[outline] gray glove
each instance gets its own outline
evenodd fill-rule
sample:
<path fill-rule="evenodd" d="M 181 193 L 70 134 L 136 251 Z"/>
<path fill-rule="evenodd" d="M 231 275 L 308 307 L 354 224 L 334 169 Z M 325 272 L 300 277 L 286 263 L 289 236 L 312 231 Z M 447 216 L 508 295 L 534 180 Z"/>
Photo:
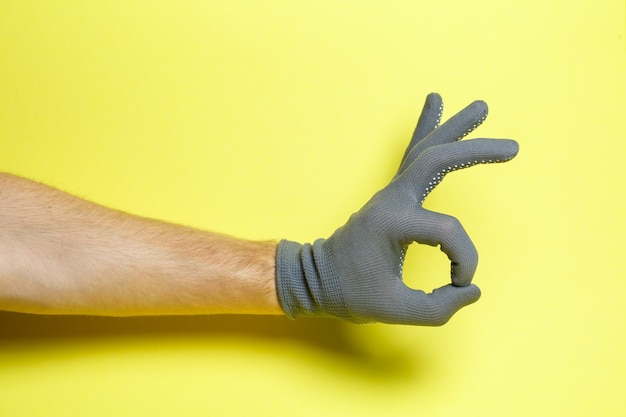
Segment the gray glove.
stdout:
<path fill-rule="evenodd" d="M 438 128 L 443 108 L 441 96 L 433 93 L 428 96 L 412 138 L 396 175 L 388 185 L 372 197 L 370 201 L 327 239 L 320 239 L 311 244 L 301 244 L 285 240 L 279 243 L 276 262 L 276 274 L 278 295 L 282 308 L 290 318 L 306 316 L 334 316 L 354 323 L 381 322 L 396 324 L 429 325 L 443 325 L 459 309 L 478 300 L 481 291 L 471 282 L 479 259 L 475 248 L 458 219 L 423 209 L 422 204 L 426 197 L 448 172 L 482 163 L 506 162 L 518 153 L 518 144 L 512 140 L 478 139 L 459 141 L 483 122 L 487 115 L 487 105 L 481 101 L 474 102 Z M 407 287 L 402 280 L 403 263 L 407 247 L 414 242 L 441 247 L 451 261 L 451 283 L 428 293 Z"/>

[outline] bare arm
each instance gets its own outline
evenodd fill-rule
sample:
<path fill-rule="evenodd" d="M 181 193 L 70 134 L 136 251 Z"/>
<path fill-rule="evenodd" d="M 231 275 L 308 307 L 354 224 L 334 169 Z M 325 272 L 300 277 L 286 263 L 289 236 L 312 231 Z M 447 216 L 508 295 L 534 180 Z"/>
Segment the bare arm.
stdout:
<path fill-rule="evenodd" d="M 0 172 L 0 309 L 28 313 L 59 314 L 82 314 L 124 316 L 131 315 L 243 313 L 256 314 L 284 314 L 276 296 L 275 273 L 276 243 L 253 242 L 134 216 L 100 206 L 38 183 Z"/>

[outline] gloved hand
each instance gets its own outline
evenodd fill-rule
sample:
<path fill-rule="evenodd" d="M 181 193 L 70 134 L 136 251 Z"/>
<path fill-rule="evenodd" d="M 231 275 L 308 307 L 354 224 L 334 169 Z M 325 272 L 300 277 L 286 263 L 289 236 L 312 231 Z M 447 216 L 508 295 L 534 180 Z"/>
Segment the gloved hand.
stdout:
<path fill-rule="evenodd" d="M 518 144 L 512 140 L 478 139 L 459 141 L 483 122 L 487 115 L 487 105 L 481 101 L 474 102 L 439 127 L 443 106 L 440 96 L 433 93 L 428 96 L 416 128 L 397 173 L 390 183 L 372 197 L 370 201 L 327 239 L 320 239 L 311 244 L 301 244 L 285 240 L 278 243 L 276 274 L 278 295 L 282 308 L 290 318 L 305 316 L 332 316 L 356 323 L 376 322 L 419 325 L 443 325 L 459 309 L 478 300 L 481 291 L 471 283 L 478 261 L 477 251 L 459 221 L 452 217 L 423 209 L 422 204 L 427 196 L 448 172 L 482 163 L 506 162 L 518 153 Z M 441 247 L 451 261 L 451 283 L 428 293 L 407 287 L 402 280 L 403 263 L 407 247 L 414 242 Z"/>

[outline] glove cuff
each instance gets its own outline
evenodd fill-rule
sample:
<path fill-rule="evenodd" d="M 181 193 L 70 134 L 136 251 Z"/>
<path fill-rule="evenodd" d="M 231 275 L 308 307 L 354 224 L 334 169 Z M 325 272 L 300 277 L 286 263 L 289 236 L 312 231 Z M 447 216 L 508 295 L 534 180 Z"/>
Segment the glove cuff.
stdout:
<path fill-rule="evenodd" d="M 315 309 L 315 304 L 311 295 L 306 289 L 304 272 L 302 267 L 301 256 L 303 245 L 296 242 L 286 240 L 282 240 L 278 243 L 276 258 L 276 284 L 279 301 L 284 312 L 291 320 L 303 314 L 300 312 L 306 312 L 313 313 Z"/>
<path fill-rule="evenodd" d="M 350 321 L 354 321 L 346 308 L 346 304 L 343 298 L 338 272 L 324 246 L 324 239 L 319 239 L 312 245 L 307 243 L 303 245 L 287 240 L 280 241 L 277 249 L 276 266 L 276 282 L 279 301 L 283 310 L 290 319 L 307 316 L 334 316 Z"/>

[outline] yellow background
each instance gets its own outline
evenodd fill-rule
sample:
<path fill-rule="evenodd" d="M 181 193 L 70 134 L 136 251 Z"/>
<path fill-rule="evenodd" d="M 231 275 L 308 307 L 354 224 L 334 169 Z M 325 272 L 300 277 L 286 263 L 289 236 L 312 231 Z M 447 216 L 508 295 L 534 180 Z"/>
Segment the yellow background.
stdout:
<path fill-rule="evenodd" d="M 450 175 L 426 202 L 429 208 L 459 216 L 476 244 L 482 259 L 475 279 L 484 297 L 440 329 L 377 325 L 356 326 L 332 320 L 289 320 L 278 317 L 98 318 L 45 317 L 0 313 L 0 416 L 103 416 L 294 415 L 559 416 L 620 415 L 626 412 L 626 305 L 624 187 L 626 68 L 625 6 L 623 1 L 191 1 L 41 1 L 7 0 L 0 2 L 0 169 L 36 179 L 97 202 L 131 212 L 253 239 L 288 238 L 305 242 L 328 235 L 393 176 L 427 93 L 441 92 L 448 117 L 477 97 L 490 103 L 490 119 L 472 136 L 516 138 L 521 144 L 520 155 L 508 164 L 478 167 Z M 432 249 L 412 249 L 406 273 L 412 285 L 428 289 L 447 281 L 446 257 Z"/>

